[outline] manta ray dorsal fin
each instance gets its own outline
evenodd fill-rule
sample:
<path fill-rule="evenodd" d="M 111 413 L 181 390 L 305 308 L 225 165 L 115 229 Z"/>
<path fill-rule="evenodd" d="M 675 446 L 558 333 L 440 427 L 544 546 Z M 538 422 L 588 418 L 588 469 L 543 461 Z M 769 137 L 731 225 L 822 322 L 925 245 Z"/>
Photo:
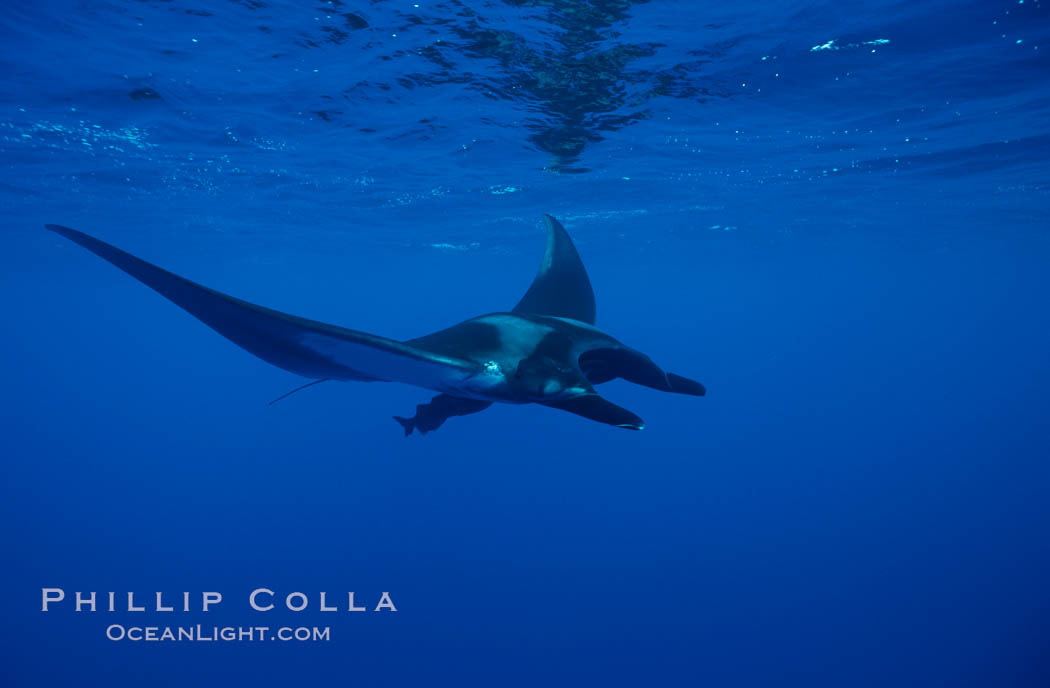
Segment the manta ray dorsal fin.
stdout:
<path fill-rule="evenodd" d="M 512 312 L 568 318 L 590 324 L 595 324 L 596 310 L 594 294 L 588 276 L 572 240 L 562 225 L 550 215 L 544 215 L 548 236 L 545 254 L 538 273 L 526 293 L 514 308 Z"/>

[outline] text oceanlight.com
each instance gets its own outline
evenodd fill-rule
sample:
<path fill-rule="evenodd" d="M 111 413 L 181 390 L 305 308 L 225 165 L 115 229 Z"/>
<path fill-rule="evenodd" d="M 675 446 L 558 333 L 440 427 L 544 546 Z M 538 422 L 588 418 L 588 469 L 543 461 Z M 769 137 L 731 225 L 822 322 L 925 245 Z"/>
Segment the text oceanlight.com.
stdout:
<path fill-rule="evenodd" d="M 208 614 L 224 603 L 224 595 L 217 591 L 191 592 L 159 592 L 71 591 L 68 595 L 63 588 L 40 588 L 41 611 L 47 613 L 99 614 L 115 613 L 120 615 L 105 627 L 105 637 L 114 642 L 247 642 L 270 641 L 299 642 L 330 642 L 331 626 L 274 626 L 260 625 L 224 626 L 201 623 L 163 623 L 179 613 Z M 275 610 L 295 613 L 352 614 L 398 612 L 389 592 L 374 593 L 278 592 L 261 586 L 239 597 L 245 614 L 264 616 Z M 131 614 L 134 620 L 122 618 L 124 614 Z M 162 616 L 164 620 L 149 618 L 154 615 Z"/>
<path fill-rule="evenodd" d="M 330 641 L 330 627 L 279 627 L 275 629 L 265 626 L 231 627 L 204 626 L 200 624 L 189 626 L 126 626 L 118 624 L 112 624 L 106 628 L 106 637 L 111 641 L 180 642 L 251 642 L 273 640 L 277 641 L 322 642 Z"/>

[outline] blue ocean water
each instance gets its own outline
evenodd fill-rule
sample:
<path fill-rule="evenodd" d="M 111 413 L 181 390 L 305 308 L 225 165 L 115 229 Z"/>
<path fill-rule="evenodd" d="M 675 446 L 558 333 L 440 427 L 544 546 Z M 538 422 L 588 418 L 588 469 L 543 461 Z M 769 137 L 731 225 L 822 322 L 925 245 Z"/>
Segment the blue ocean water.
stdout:
<path fill-rule="evenodd" d="M 6 4 L 0 23 L 0 272 L 3 460 L 2 600 L 5 685 L 362 685 L 1050 686 L 1050 462 L 1050 83 L 1050 11 L 1043 1 L 685 2 L 669 0 L 339 1 L 103 1 Z M 532 280 L 544 248 L 541 214 L 557 216 L 573 236 L 596 290 L 600 327 L 709 389 L 706 398 L 672 396 L 616 380 L 600 391 L 648 422 L 635 434 L 534 405 L 502 405 L 407 439 L 393 420 L 431 397 L 427 391 L 400 385 L 326 383 L 268 407 L 266 402 L 304 381 L 252 357 L 96 257 L 41 228 L 48 221 L 81 229 L 197 282 L 276 309 L 404 340 L 515 303 Z M 330 626 L 328 642 L 157 643 L 107 640 L 110 623 Z M 44 588 L 139 594 L 221 591 L 224 602 L 208 613 L 40 610 Z M 246 597 L 254 587 L 309 595 L 307 611 L 251 612 Z M 398 612 L 318 612 L 319 592 L 373 606 L 389 591 Z"/>

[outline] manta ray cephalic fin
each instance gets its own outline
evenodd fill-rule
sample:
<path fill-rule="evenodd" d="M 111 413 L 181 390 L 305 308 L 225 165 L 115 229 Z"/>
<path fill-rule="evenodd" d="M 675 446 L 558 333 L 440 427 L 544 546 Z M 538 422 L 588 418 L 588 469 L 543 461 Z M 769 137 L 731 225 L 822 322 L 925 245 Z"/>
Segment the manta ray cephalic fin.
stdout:
<path fill-rule="evenodd" d="M 639 417 L 630 411 L 610 402 L 593 392 L 589 392 L 565 399 L 549 402 L 541 402 L 543 405 L 576 414 L 589 419 L 618 427 L 635 430 L 642 430 L 645 426 L 644 421 Z"/>

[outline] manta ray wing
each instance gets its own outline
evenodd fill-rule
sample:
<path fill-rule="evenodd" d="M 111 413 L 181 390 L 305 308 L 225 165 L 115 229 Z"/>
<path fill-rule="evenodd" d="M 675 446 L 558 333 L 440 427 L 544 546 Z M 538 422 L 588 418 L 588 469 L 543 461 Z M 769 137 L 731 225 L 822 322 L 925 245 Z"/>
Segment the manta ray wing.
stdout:
<path fill-rule="evenodd" d="M 544 215 L 548 236 L 545 254 L 538 273 L 526 293 L 512 311 L 516 313 L 551 316 L 568 318 L 593 325 L 596 317 L 596 307 L 594 293 L 586 271 L 571 239 L 562 225 L 550 215 Z"/>
<path fill-rule="evenodd" d="M 283 313 L 247 302 L 192 282 L 81 232 L 63 226 L 48 224 L 46 228 L 75 242 L 153 289 L 223 336 L 266 362 L 303 377 L 367 381 L 396 381 L 440 391 L 454 390 L 459 382 L 478 372 L 478 364 L 463 359 L 433 353 L 389 339 Z"/>

